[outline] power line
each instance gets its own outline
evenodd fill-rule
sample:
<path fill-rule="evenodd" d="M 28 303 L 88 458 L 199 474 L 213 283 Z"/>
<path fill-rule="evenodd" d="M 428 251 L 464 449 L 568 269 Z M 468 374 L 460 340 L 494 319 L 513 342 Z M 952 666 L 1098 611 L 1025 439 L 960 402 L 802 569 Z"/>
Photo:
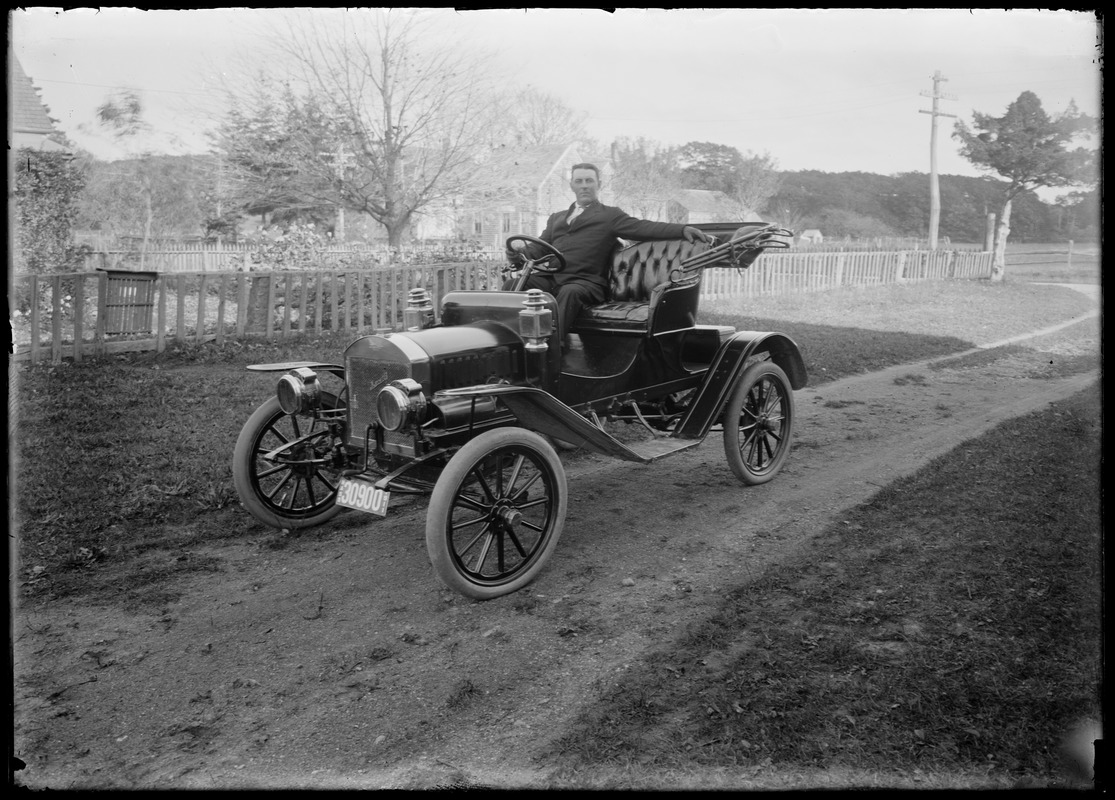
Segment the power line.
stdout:
<path fill-rule="evenodd" d="M 70 81 L 56 80 L 36 78 L 34 83 L 47 83 L 89 87 L 116 90 L 136 90 L 146 92 L 150 92 L 168 94 L 176 94 L 212 98 L 214 93 L 184 91 L 152 88 L 148 87 L 138 88 L 134 86 L 122 85 L 109 85 Z"/>

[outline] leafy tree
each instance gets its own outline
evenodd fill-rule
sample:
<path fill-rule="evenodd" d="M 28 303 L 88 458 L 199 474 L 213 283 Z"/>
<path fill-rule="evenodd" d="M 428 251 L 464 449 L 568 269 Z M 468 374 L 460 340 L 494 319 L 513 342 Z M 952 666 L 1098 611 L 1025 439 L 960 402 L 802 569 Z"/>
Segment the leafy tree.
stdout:
<path fill-rule="evenodd" d="M 998 117 L 977 112 L 973 114 L 973 131 L 962 120 L 956 123 L 953 135 L 961 144 L 960 153 L 978 168 L 1001 175 L 1008 181 L 1002 200 L 995 237 L 992 280 L 1001 280 L 1004 274 L 1006 241 L 1011 229 L 1012 201 L 1024 192 L 1041 187 L 1060 187 L 1086 184 L 1095 180 L 1095 151 L 1081 147 L 1069 148 L 1077 139 L 1094 131 L 1094 119 L 1078 111 L 1073 101 L 1062 114 L 1052 117 L 1045 112 L 1038 97 L 1033 92 L 1025 91 L 1009 105 L 1004 115 Z"/>
<path fill-rule="evenodd" d="M 739 216 L 750 213 L 767 211 L 769 202 L 780 192 L 781 180 L 776 161 L 767 153 L 755 154 L 749 151 L 745 157 L 736 147 L 716 143 L 692 141 L 677 150 L 676 158 L 680 166 L 681 181 L 684 188 L 701 189 L 724 192 L 734 207 L 732 213 Z"/>
<path fill-rule="evenodd" d="M 737 174 L 743 162 L 743 157 L 737 148 L 717 143 L 692 141 L 682 146 L 678 153 L 678 157 L 685 188 L 731 192 L 736 183 Z"/>
<path fill-rule="evenodd" d="M 229 229 L 230 218 L 242 214 L 259 216 L 265 225 L 317 224 L 325 228 L 332 227 L 342 198 L 335 181 L 338 165 L 334 160 L 337 153 L 343 154 L 346 138 L 341 126 L 327 113 L 313 96 L 298 96 L 288 84 L 280 84 L 259 73 L 249 84 L 248 93 L 239 97 L 230 95 L 231 110 L 218 128 L 214 144 L 219 156 L 213 218 L 207 223 L 210 229 Z"/>
<path fill-rule="evenodd" d="M 72 232 L 77 212 L 78 200 L 85 183 L 84 167 L 65 153 L 39 151 L 24 147 L 18 151 L 14 164 L 14 185 L 13 189 L 15 236 L 14 260 L 17 271 L 39 273 L 65 271 L 76 266 L 77 251 L 72 242 Z"/>
<path fill-rule="evenodd" d="M 483 65 L 465 55 L 462 47 L 426 45 L 420 17 L 409 11 L 376 9 L 329 16 L 319 14 L 288 19 L 277 45 L 293 67 L 294 77 L 305 90 L 302 107 L 315 113 L 309 124 L 328 134 L 320 145 L 337 139 L 336 158 L 309 153 L 295 166 L 312 181 L 331 186 L 339 207 L 366 213 L 386 228 L 390 245 L 399 245 L 414 215 L 432 203 L 459 193 L 474 165 L 474 155 L 487 141 L 499 107 L 485 83 Z"/>
<path fill-rule="evenodd" d="M 866 215 L 842 208 L 827 208 L 821 215 L 817 227 L 823 231 L 827 230 L 836 235 L 850 237 L 856 239 L 864 239 L 880 237 L 891 237 L 895 235 L 895 231 L 884 222 L 876 217 Z"/>
<path fill-rule="evenodd" d="M 1097 237 L 1100 220 L 1100 204 L 1099 191 L 1094 190 L 1072 192 L 1057 199 L 1055 204 L 1056 212 L 1056 228 L 1059 238 L 1071 240 L 1092 239 Z"/>
<path fill-rule="evenodd" d="M 143 231 L 147 238 L 193 236 L 203 233 L 204 221 L 209 214 L 206 191 L 212 179 L 213 163 L 209 157 L 148 155 L 142 158 L 105 162 L 91 159 L 86 168 L 86 183 L 79 200 L 77 213 L 78 227 L 87 230 L 97 230 L 119 237 L 134 236 Z"/>

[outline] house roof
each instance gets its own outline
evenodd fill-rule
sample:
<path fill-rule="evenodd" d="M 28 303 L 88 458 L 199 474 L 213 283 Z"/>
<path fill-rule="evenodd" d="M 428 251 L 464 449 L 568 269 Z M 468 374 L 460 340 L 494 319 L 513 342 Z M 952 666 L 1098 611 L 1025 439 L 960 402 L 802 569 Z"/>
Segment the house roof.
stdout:
<path fill-rule="evenodd" d="M 12 132 L 48 135 L 56 133 L 51 119 L 34 85 L 24 71 L 17 58 L 12 55 L 10 72 L 11 78 L 11 87 L 9 116 Z"/>
<path fill-rule="evenodd" d="M 15 149 L 26 147 L 38 149 L 64 151 L 65 147 L 47 137 L 59 135 L 37 90 L 15 56 L 11 54 L 9 73 L 10 77 L 9 106 L 9 134 L 10 146 Z"/>
<path fill-rule="evenodd" d="M 561 169 L 568 166 L 560 163 L 573 145 L 568 143 L 530 146 L 503 146 L 492 151 L 485 165 L 497 174 L 505 176 L 519 184 L 536 187 L 544 181 L 555 168 Z"/>
<path fill-rule="evenodd" d="M 676 192 L 671 199 L 692 212 L 712 212 L 724 210 L 726 206 L 730 204 L 730 200 L 724 192 L 716 190 L 687 189 Z"/>

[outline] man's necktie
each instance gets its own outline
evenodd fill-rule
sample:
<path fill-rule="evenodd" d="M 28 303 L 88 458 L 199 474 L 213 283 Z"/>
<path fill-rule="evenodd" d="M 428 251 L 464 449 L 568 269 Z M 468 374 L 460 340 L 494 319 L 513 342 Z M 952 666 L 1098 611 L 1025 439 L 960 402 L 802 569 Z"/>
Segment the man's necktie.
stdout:
<path fill-rule="evenodd" d="M 567 225 L 571 225 L 574 220 L 584 211 L 584 207 L 576 204 L 575 208 L 568 218 L 567 221 Z"/>

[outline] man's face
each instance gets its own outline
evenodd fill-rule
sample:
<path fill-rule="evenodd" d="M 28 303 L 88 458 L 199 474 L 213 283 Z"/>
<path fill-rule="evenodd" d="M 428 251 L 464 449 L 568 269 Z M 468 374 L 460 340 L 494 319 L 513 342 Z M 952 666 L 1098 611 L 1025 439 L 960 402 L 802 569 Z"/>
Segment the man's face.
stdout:
<path fill-rule="evenodd" d="M 570 186 L 576 196 L 576 202 L 580 205 L 586 205 L 597 200 L 600 184 L 596 173 L 593 169 L 580 168 L 573 171 L 570 182 Z"/>

